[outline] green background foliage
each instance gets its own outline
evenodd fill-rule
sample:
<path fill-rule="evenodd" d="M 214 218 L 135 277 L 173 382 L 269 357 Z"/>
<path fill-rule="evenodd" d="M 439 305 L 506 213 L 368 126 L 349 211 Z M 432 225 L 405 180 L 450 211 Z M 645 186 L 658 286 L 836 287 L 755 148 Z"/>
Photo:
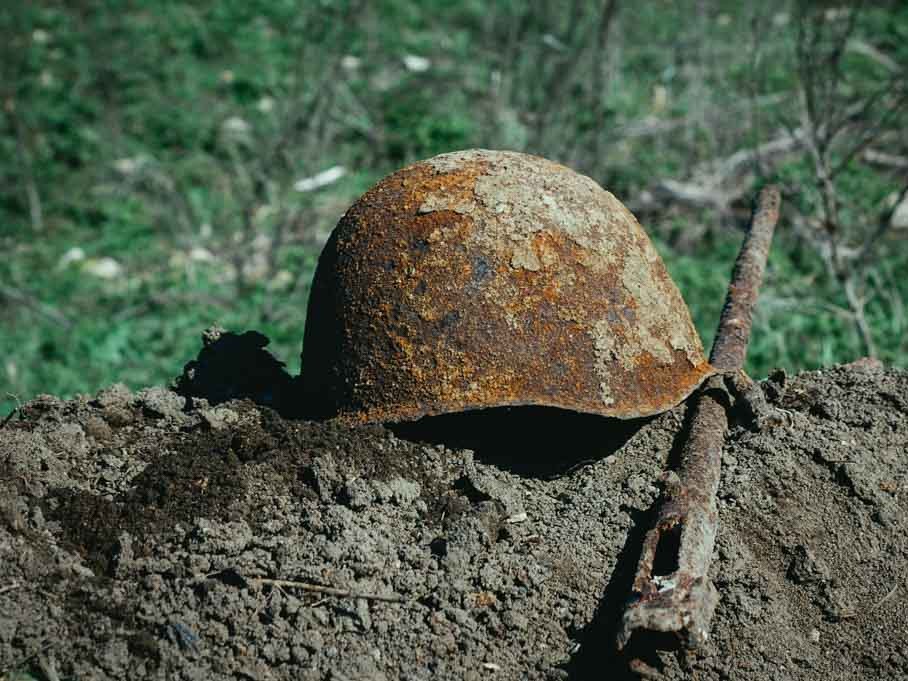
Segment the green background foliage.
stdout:
<path fill-rule="evenodd" d="M 542 154 L 590 175 L 631 206 L 656 242 L 709 344 L 754 192 L 769 180 L 782 183 L 786 202 L 757 316 L 747 368 L 758 377 L 777 365 L 791 371 L 851 360 L 868 352 L 840 271 L 830 267 L 829 239 L 852 251 L 868 244 L 866 266 L 849 270 L 877 354 L 888 364 L 907 365 L 904 227 L 871 236 L 905 183 L 908 116 L 890 82 L 907 74 L 908 6 L 878 2 L 856 15 L 805 3 L 674 3 L 473 1 L 423 3 L 387 0 L 128 2 L 41 2 L 17 4 L 0 15 L 0 240 L 5 256 L 0 261 L 0 415 L 39 392 L 70 396 L 120 380 L 134 387 L 167 382 L 198 352 L 200 331 L 214 322 L 232 330 L 258 329 L 271 339 L 270 349 L 296 373 L 310 278 L 322 243 L 343 210 L 377 179 L 410 161 L 465 147 L 509 148 Z M 795 131 L 803 122 L 804 72 L 796 47 L 819 31 L 809 51 L 838 74 L 824 101 L 849 109 L 851 118 L 828 152 L 844 164 L 834 182 L 839 212 L 835 232 L 827 231 L 816 161 L 801 144 L 779 155 L 757 155 L 712 186 L 720 201 L 688 202 L 664 190 L 667 181 L 698 183 L 721 172 L 723 160 Z M 340 164 L 344 177 L 315 191 L 295 191 L 295 182 Z M 846 154 L 868 129 L 875 134 L 851 159 Z M 867 148 L 889 153 L 888 163 L 868 161 Z"/>

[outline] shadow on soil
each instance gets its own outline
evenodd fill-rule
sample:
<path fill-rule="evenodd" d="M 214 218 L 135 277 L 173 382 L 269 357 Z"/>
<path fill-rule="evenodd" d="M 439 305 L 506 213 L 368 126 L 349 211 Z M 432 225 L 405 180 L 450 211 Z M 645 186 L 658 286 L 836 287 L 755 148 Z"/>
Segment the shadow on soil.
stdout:
<path fill-rule="evenodd" d="M 412 423 L 386 424 L 398 437 L 408 440 L 443 445 L 452 449 L 469 449 L 474 451 L 477 460 L 524 477 L 551 478 L 568 474 L 579 466 L 615 454 L 645 424 L 645 419 L 625 421 L 552 408 L 527 406 L 495 408 L 428 417 Z"/>
<path fill-rule="evenodd" d="M 399 439 L 474 451 L 476 460 L 526 478 L 549 479 L 565 476 L 585 464 L 617 453 L 650 419 L 621 420 L 544 407 L 525 406 L 494 408 L 424 418 L 412 423 L 385 424 Z M 183 396 L 203 398 L 213 405 L 243 397 L 274 409 L 286 418 L 306 418 L 308 411 L 300 402 L 299 379 L 288 375 L 282 363 L 264 349 L 270 341 L 261 333 L 250 331 L 240 334 L 226 332 L 204 336 L 205 345 L 196 359 L 187 364 L 175 387 Z M 659 501 L 648 510 L 632 512 L 634 522 L 593 621 L 577 636 L 580 647 L 564 667 L 571 679 L 611 678 L 636 679 L 640 677 L 630 669 L 635 662 L 655 671 L 661 666 L 655 650 L 675 650 L 678 644 L 674 637 L 656 640 L 636 635 L 624 651 L 617 651 L 615 643 L 625 605 L 630 593 L 645 534 L 655 521 L 659 507 Z M 669 458 L 669 468 L 676 468 L 689 426 L 687 419 L 676 439 Z"/>
<path fill-rule="evenodd" d="M 399 438 L 473 450 L 477 460 L 525 477 L 548 479 L 568 475 L 583 464 L 616 454 L 649 419 L 625 421 L 542 407 L 516 407 L 491 409 L 423 418 L 413 423 L 386 424 Z M 615 643 L 625 606 L 631 593 L 636 567 L 647 531 L 655 522 L 659 509 L 659 501 L 645 511 L 631 511 L 634 523 L 620 554 L 594 619 L 578 636 L 580 647 L 564 667 L 570 679 L 637 679 L 641 677 L 631 668 L 657 670 L 661 667 L 657 652 L 678 649 L 675 636 L 659 637 L 635 635 L 624 651 L 618 651 Z M 669 466 L 676 469 L 689 427 L 688 418 L 676 438 L 669 456 Z"/>
<path fill-rule="evenodd" d="M 647 531 L 655 522 L 659 509 L 658 502 L 647 510 L 632 513 L 634 524 L 618 557 L 616 565 L 593 620 L 584 628 L 577 638 L 580 647 L 563 668 L 568 674 L 569 679 L 580 681 L 603 678 L 621 680 L 638 680 L 642 675 L 632 669 L 647 670 L 658 673 L 662 666 L 657 651 L 674 651 L 678 649 L 678 639 L 673 635 L 634 635 L 625 649 L 621 651 L 617 650 L 616 641 L 622 622 L 623 613 L 633 586 L 637 562 L 640 556 Z"/>
<path fill-rule="evenodd" d="M 170 439 L 164 446 L 168 453 L 153 461 L 135 477 L 132 489 L 108 498 L 87 491 L 64 488 L 51 488 L 44 503 L 46 515 L 60 523 L 63 537 L 88 563 L 98 574 L 113 577 L 121 550 L 121 533 L 126 532 L 134 536 L 138 553 L 145 537 L 165 534 L 180 523 L 192 523 L 197 517 L 214 517 L 224 520 L 235 520 L 240 517 L 232 509 L 233 501 L 242 495 L 245 484 L 237 468 L 240 462 L 235 453 L 226 458 L 223 452 L 234 452 L 230 441 L 216 433 L 198 432 Z"/>
<path fill-rule="evenodd" d="M 257 404 L 272 408 L 286 418 L 298 418 L 304 414 L 299 396 L 298 385 L 299 379 L 291 376 L 285 369 L 285 365 L 264 348 L 271 342 L 264 334 L 254 331 L 240 333 L 226 332 L 219 329 L 209 329 L 203 335 L 203 347 L 196 358 L 185 365 L 182 375 L 175 382 L 175 391 L 187 398 L 202 398 L 215 405 L 234 399 L 249 399 Z"/>
<path fill-rule="evenodd" d="M 646 534 L 656 523 L 662 502 L 661 496 L 645 511 L 631 511 L 633 525 L 617 559 L 615 568 L 593 619 L 578 636 L 580 647 L 564 667 L 571 679 L 579 680 L 602 678 L 602 672 L 608 672 L 608 679 L 636 679 L 654 674 L 660 676 L 663 665 L 659 658 L 659 651 L 680 651 L 679 638 L 673 634 L 658 634 L 651 632 L 638 632 L 633 635 L 624 650 L 618 651 L 616 642 L 625 609 L 632 592 L 638 561 L 641 555 Z M 675 436 L 667 461 L 666 470 L 676 470 L 680 467 L 683 448 L 689 436 L 694 409 L 687 409 L 681 428 Z"/>

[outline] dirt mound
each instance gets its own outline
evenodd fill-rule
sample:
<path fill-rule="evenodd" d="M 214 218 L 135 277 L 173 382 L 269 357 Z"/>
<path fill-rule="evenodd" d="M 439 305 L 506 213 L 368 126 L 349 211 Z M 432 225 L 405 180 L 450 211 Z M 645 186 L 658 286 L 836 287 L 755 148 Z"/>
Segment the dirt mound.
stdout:
<path fill-rule="evenodd" d="M 614 651 L 614 634 L 642 540 L 657 501 L 659 475 L 679 438 L 683 407 L 648 421 L 623 424 L 554 411 L 481 413 L 447 421 L 438 429 L 351 428 L 286 418 L 247 399 L 219 403 L 154 387 L 134 394 L 116 385 L 93 398 L 65 402 L 46 396 L 27 404 L 0 432 L 0 674 L 24 673 L 35 678 L 312 679 L 592 678 L 627 668 Z M 786 424 L 760 433 L 738 426 L 729 437 L 720 492 L 721 526 L 713 573 L 721 597 L 707 649 L 691 655 L 663 651 L 648 660 L 669 678 L 734 679 L 905 679 L 908 673 L 908 374 L 861 364 L 766 382 L 774 406 L 787 410 Z M 436 445 L 410 441 L 435 431 Z"/>

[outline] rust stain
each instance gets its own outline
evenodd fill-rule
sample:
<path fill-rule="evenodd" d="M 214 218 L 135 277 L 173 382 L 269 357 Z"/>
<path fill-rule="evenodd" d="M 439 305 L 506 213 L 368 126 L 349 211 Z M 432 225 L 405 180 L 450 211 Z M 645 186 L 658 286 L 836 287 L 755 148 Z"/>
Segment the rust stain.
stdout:
<path fill-rule="evenodd" d="M 551 161 L 516 153 L 474 150 L 443 155 L 405 168 L 379 182 L 349 209 L 328 241 L 315 274 L 304 341 L 303 373 L 306 389 L 325 414 L 359 422 L 412 420 L 422 416 L 495 406 L 534 404 L 625 418 L 659 413 L 683 399 L 711 372 L 685 304 L 639 223 L 616 198 L 589 179 Z"/>

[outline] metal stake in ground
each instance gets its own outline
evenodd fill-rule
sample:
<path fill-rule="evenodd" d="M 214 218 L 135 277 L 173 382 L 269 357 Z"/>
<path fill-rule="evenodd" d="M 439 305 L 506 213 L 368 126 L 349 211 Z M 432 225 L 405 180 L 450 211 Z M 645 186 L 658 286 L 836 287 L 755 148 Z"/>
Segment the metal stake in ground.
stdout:
<path fill-rule="evenodd" d="M 720 478 L 721 452 L 728 423 L 726 407 L 730 400 L 723 378 L 741 374 L 750 333 L 753 313 L 779 211 L 780 195 L 777 187 L 769 186 L 759 194 L 748 232 L 736 262 L 710 359 L 711 364 L 720 372 L 707 380 L 696 394 L 688 439 L 683 449 L 680 471 L 667 474 L 663 501 L 656 525 L 646 534 L 632 589 L 631 600 L 625 612 L 617 641 L 619 649 L 624 649 L 634 632 L 675 633 L 682 644 L 696 647 L 708 638 L 711 619 L 719 597 L 707 574 L 717 533 L 718 515 L 716 496 Z"/>

